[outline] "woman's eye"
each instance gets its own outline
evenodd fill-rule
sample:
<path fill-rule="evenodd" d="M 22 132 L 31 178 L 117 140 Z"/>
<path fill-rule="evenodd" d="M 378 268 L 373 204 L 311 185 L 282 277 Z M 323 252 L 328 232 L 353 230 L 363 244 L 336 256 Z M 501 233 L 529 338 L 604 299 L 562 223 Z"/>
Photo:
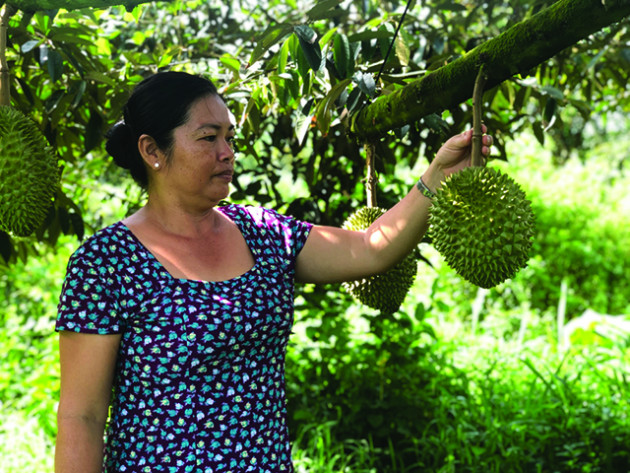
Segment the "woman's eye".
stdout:
<path fill-rule="evenodd" d="M 202 138 L 202 139 L 210 142 L 214 142 L 216 138 L 216 135 L 209 135 Z"/>

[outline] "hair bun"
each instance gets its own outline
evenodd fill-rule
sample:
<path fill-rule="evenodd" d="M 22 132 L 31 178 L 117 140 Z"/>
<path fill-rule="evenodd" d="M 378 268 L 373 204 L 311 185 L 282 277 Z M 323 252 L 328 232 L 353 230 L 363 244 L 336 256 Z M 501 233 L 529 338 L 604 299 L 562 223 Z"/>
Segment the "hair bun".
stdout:
<path fill-rule="evenodd" d="M 105 146 L 106 150 L 113 158 L 117 165 L 125 169 L 131 169 L 137 166 L 138 154 L 136 141 L 133 133 L 131 129 L 124 121 L 120 121 L 113 126 L 106 134 L 107 140 Z"/>

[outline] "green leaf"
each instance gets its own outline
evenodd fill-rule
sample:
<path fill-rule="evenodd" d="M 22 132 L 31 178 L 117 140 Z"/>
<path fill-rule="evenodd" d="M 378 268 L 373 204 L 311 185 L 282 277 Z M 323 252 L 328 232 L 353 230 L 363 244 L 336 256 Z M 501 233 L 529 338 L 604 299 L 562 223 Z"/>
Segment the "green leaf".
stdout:
<path fill-rule="evenodd" d="M 305 85 L 310 82 L 309 72 L 310 68 L 308 61 L 297 37 L 297 35 L 291 35 L 291 47 L 292 54 L 295 59 L 297 70 Z"/>
<path fill-rule="evenodd" d="M 449 124 L 438 114 L 434 113 L 426 116 L 422 118 L 424 125 L 428 127 L 432 132 L 442 134 L 447 134 L 450 129 Z"/>
<path fill-rule="evenodd" d="M 235 58 L 231 55 L 227 53 L 221 56 L 220 60 L 222 64 L 223 64 L 229 69 L 238 75 L 240 71 L 241 66 L 239 60 Z"/>
<path fill-rule="evenodd" d="M 45 109 L 47 113 L 52 112 L 59 104 L 65 95 L 65 90 L 56 90 L 46 99 L 45 103 Z"/>
<path fill-rule="evenodd" d="M 395 31 L 395 27 L 389 23 L 385 23 L 379 27 L 379 31 L 388 33 L 388 37 L 384 37 L 377 40 L 380 51 L 383 58 L 385 57 L 390 47 L 390 45 L 394 36 Z M 387 59 L 390 60 L 391 56 Z"/>
<path fill-rule="evenodd" d="M 87 31 L 78 31 L 76 27 L 55 27 L 51 34 L 50 38 L 58 47 L 60 44 L 69 43 L 74 44 L 86 48 L 93 48 L 95 44 L 94 38 L 90 37 Z"/>
<path fill-rule="evenodd" d="M 545 94 L 557 100 L 563 100 L 564 98 L 564 94 L 558 89 L 554 87 L 548 86 L 544 86 L 539 90 Z"/>
<path fill-rule="evenodd" d="M 40 42 L 36 40 L 30 40 L 26 42 L 20 47 L 21 52 L 24 54 L 28 53 L 40 44 Z"/>
<path fill-rule="evenodd" d="M 59 220 L 55 215 L 51 223 L 47 229 L 48 235 L 46 239 L 47 242 L 52 245 L 55 245 L 61 233 L 61 226 Z"/>
<path fill-rule="evenodd" d="M 600 50 L 589 62 L 586 68 L 589 69 L 593 68 L 601 58 L 606 52 L 607 51 L 604 47 L 604 49 Z"/>
<path fill-rule="evenodd" d="M 70 212 L 69 217 L 72 224 L 72 228 L 75 234 L 79 240 L 82 240 L 85 235 L 85 224 L 83 221 L 83 217 L 81 217 L 81 214 L 74 212 Z"/>
<path fill-rule="evenodd" d="M 82 80 L 77 83 L 73 84 L 69 91 L 72 94 L 76 94 L 72 102 L 71 108 L 76 109 L 81 102 L 87 86 L 87 81 Z"/>
<path fill-rule="evenodd" d="M 101 117 L 99 113 L 94 109 L 90 109 L 90 117 L 87 124 L 86 129 L 84 140 L 84 150 L 86 153 L 93 149 L 100 141 L 102 137 L 102 128 L 103 122 Z"/>
<path fill-rule="evenodd" d="M 356 83 L 364 94 L 371 98 L 375 96 L 376 85 L 372 74 L 368 73 L 364 73 L 359 71 L 353 77 L 354 82 Z"/>
<path fill-rule="evenodd" d="M 502 94 L 505 98 L 510 106 L 510 107 L 514 105 L 515 98 L 516 94 L 513 82 L 508 81 L 504 81 L 499 87 Z"/>
<path fill-rule="evenodd" d="M 253 64 L 262 58 L 262 57 L 271 47 L 279 42 L 287 36 L 293 29 L 293 25 L 284 23 L 269 26 L 257 39 L 255 47 L 250 56 L 249 65 Z"/>
<path fill-rule="evenodd" d="M 323 35 L 319 41 L 320 47 L 324 48 L 329 42 L 331 39 L 336 33 L 339 28 L 338 27 L 334 27 L 328 31 Z"/>
<path fill-rule="evenodd" d="M 61 230 L 64 234 L 68 234 L 70 229 L 70 222 L 68 210 L 64 207 L 57 207 L 57 218 L 59 222 Z"/>
<path fill-rule="evenodd" d="M 440 4 L 436 7 L 442 10 L 458 12 L 467 10 L 466 6 L 463 5 L 459 3 L 453 2 L 444 2 Z"/>
<path fill-rule="evenodd" d="M 345 79 L 353 74 L 354 70 L 354 59 L 352 56 L 349 42 L 347 38 L 344 34 L 336 34 L 334 37 L 334 41 L 333 50 L 335 66 L 341 78 Z"/>
<path fill-rule="evenodd" d="M 400 36 L 395 39 L 395 52 L 397 57 L 399 61 L 402 66 L 407 66 L 409 63 L 411 54 L 409 48 L 402 38 Z"/>
<path fill-rule="evenodd" d="M 544 109 L 543 114 L 543 118 L 545 125 L 544 131 L 546 131 L 552 127 L 556 119 L 557 101 L 552 97 L 547 100 Z"/>
<path fill-rule="evenodd" d="M 119 87 L 119 83 L 105 74 L 99 72 L 93 71 L 86 74 L 86 79 L 91 80 L 105 84 L 114 88 Z"/>
<path fill-rule="evenodd" d="M 544 146 L 545 138 L 545 136 L 543 128 L 541 124 L 537 121 L 532 123 L 532 128 L 535 136 L 539 143 Z"/>
<path fill-rule="evenodd" d="M 303 143 L 306 136 L 310 128 L 312 123 L 313 115 L 304 115 L 298 112 L 296 120 L 295 127 L 294 126 L 296 137 L 300 145 Z"/>
<path fill-rule="evenodd" d="M 346 107 L 351 114 L 356 111 L 363 102 L 360 100 L 363 93 L 359 87 L 355 87 L 350 93 L 346 102 Z"/>
<path fill-rule="evenodd" d="M 294 29 L 296 35 L 299 41 L 300 46 L 310 68 L 317 72 L 321 69 L 324 63 L 320 45 L 317 41 L 317 34 L 309 27 L 305 25 L 297 25 Z"/>
<path fill-rule="evenodd" d="M 54 50 L 49 50 L 48 54 L 47 65 L 48 72 L 51 78 L 52 82 L 56 82 L 61 78 L 63 71 L 63 59 L 60 53 Z"/>
<path fill-rule="evenodd" d="M 285 84 L 289 91 L 293 99 L 298 100 L 300 97 L 299 91 L 299 87 L 300 83 L 299 78 L 300 77 L 298 72 L 294 70 L 290 71 L 291 78 L 285 80 Z"/>
<path fill-rule="evenodd" d="M 516 112 L 520 112 L 529 97 L 531 93 L 531 88 L 527 86 L 519 86 L 517 91 L 512 109 Z"/>
<path fill-rule="evenodd" d="M 251 128 L 255 133 L 259 133 L 260 129 L 260 123 L 261 121 L 260 112 L 255 98 L 251 97 L 248 103 L 245 110 L 246 120 L 249 124 Z"/>
<path fill-rule="evenodd" d="M 319 103 L 316 110 L 316 121 L 318 128 L 322 133 L 323 135 L 327 135 L 329 130 L 332 116 L 332 111 L 337 100 L 351 82 L 351 79 L 348 78 L 333 86 L 326 96 Z"/>
<path fill-rule="evenodd" d="M 140 19 L 141 15 L 144 5 L 137 5 L 130 12 L 136 23 L 138 23 Z"/>
<path fill-rule="evenodd" d="M 179 47 L 174 47 L 162 52 L 157 55 L 158 68 L 164 68 L 168 66 L 179 51 Z"/>
<path fill-rule="evenodd" d="M 294 31 L 298 38 L 302 41 L 304 41 L 310 44 L 314 44 L 317 39 L 317 33 L 307 25 L 298 25 L 294 27 Z"/>
<path fill-rule="evenodd" d="M 328 19 L 339 15 L 344 13 L 343 9 L 342 11 L 336 10 L 336 7 L 340 4 L 342 0 L 324 0 L 319 2 L 312 8 L 306 13 L 307 17 L 312 21 L 324 19 Z"/>
<path fill-rule="evenodd" d="M 349 42 L 352 43 L 372 40 L 373 39 L 391 39 L 393 34 L 385 30 L 380 30 L 375 31 L 366 31 L 351 35 L 348 38 Z"/>
<path fill-rule="evenodd" d="M 278 73 L 281 74 L 285 72 L 288 60 L 289 48 L 289 41 L 287 38 L 284 42 L 278 54 L 278 58 L 277 69 Z"/>

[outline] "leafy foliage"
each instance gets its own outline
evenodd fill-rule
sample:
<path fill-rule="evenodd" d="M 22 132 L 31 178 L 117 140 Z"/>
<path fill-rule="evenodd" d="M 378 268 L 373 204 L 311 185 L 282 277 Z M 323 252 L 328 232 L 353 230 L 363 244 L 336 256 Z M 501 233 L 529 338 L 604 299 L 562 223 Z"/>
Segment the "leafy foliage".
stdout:
<path fill-rule="evenodd" d="M 435 1 L 412 6 L 394 42 L 394 33 L 405 4 L 342 0 L 326 0 L 314 3 L 269 1 L 265 3 L 227 3 L 181 0 L 175 2 L 138 5 L 131 13 L 121 7 L 16 14 L 9 25 L 9 66 L 13 76 L 12 103 L 37 121 L 64 164 L 64 185 L 47 220 L 31 240 L 19 240 L 5 234 L 0 235 L 3 260 L 11 263 L 36 248 L 35 240 L 53 246 L 60 234 L 83 235 L 91 217 L 83 214 L 84 194 L 66 195 L 74 183 L 70 169 L 87 160 L 106 163 L 101 143 L 104 131 L 121 117 L 121 108 L 131 87 L 147 74 L 166 68 L 185 69 L 213 77 L 235 113 L 239 126 L 240 170 L 233 199 L 254 201 L 320 223 L 339 224 L 362 201 L 364 154 L 359 144 L 346 134 L 349 116 L 367 103 L 450 61 L 552 2 L 517 0 L 484 4 Z M 629 56 L 627 23 L 615 24 L 542 64 L 528 76 L 507 81 L 486 93 L 486 123 L 497 139 L 498 158 L 506 159 L 505 142 L 526 129 L 532 129 L 541 143 L 551 136 L 558 149 L 554 159 L 564 160 L 571 149 L 584 144 L 585 124 L 592 123 L 603 131 L 601 118 L 628 109 L 627 78 Z M 414 182 L 396 170 L 413 166 L 423 157 L 429 158 L 447 136 L 468 127 L 471 118 L 469 102 L 437 115 L 428 116 L 383 138 L 377 145 L 381 187 Z M 287 166 L 303 192 L 297 196 L 279 192 L 282 173 Z M 100 176 L 78 174 L 78 182 L 101 185 Z M 383 204 L 395 200 L 383 194 Z M 384 60 L 393 40 L 392 53 Z"/>

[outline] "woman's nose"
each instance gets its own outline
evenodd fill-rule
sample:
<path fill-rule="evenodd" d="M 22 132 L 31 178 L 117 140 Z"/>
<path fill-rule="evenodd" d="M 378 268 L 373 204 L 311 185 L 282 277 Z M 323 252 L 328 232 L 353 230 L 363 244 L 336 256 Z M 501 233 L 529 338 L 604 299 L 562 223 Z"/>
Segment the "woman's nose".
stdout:
<path fill-rule="evenodd" d="M 223 145 L 221 150 L 220 159 L 223 160 L 233 160 L 235 156 L 235 152 L 233 142 L 226 140 L 221 140 L 223 141 Z"/>

